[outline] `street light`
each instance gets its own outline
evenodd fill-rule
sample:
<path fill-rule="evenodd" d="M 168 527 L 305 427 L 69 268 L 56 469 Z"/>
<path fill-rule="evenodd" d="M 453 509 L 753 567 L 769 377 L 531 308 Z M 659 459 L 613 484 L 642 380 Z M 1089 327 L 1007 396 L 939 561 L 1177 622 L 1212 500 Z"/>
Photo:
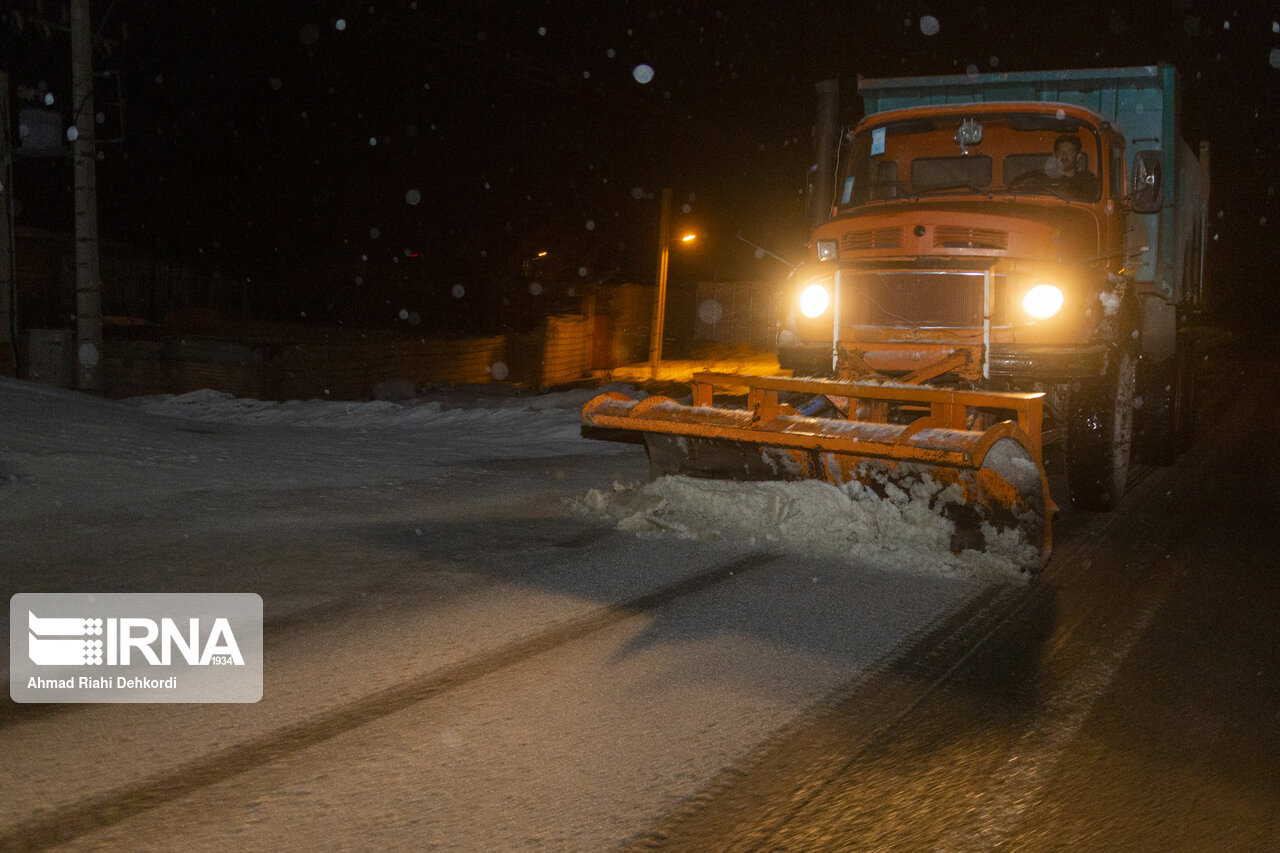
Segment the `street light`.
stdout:
<path fill-rule="evenodd" d="M 670 225 L 671 189 L 665 187 L 662 193 L 658 245 L 659 249 L 653 321 L 651 331 L 650 358 L 651 378 L 655 380 L 659 378 L 659 365 L 662 355 L 662 351 L 669 252 L 671 241 Z M 696 234 L 687 233 L 680 236 L 680 243 L 689 244 L 696 239 Z"/>

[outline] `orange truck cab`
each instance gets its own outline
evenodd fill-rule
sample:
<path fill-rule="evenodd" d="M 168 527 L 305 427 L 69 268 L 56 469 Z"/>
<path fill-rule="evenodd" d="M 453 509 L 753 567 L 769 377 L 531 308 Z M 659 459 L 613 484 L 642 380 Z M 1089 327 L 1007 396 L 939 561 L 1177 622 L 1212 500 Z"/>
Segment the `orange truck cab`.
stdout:
<path fill-rule="evenodd" d="M 1208 151 L 1202 144 L 1198 155 L 1179 137 L 1176 70 L 1165 66 L 859 81 L 866 116 L 852 128 L 835 126 L 830 84 L 820 85 L 819 154 L 811 195 L 811 231 L 805 263 L 791 277 L 778 339 L 779 363 L 796 374 L 998 391 L 1045 392 L 1044 442 L 1063 442 L 1072 502 L 1080 508 L 1109 509 L 1121 498 L 1131 451 L 1154 461 L 1168 461 L 1189 441 L 1194 393 L 1192 322 L 1204 302 L 1203 255 L 1207 225 Z"/>

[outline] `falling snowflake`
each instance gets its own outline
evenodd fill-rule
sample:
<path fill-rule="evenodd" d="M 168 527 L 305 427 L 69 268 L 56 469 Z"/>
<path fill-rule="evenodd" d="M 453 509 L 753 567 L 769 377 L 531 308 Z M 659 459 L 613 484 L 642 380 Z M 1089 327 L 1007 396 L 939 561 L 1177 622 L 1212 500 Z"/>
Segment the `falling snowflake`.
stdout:
<path fill-rule="evenodd" d="M 932 36 L 937 34 L 940 30 L 940 24 L 936 17 L 929 15 L 922 15 L 919 21 L 919 27 L 922 33 L 927 36 Z"/>
<path fill-rule="evenodd" d="M 654 69 L 647 64 L 641 63 L 633 68 L 632 75 L 637 82 L 644 84 L 650 83 L 654 76 Z"/>
<path fill-rule="evenodd" d="M 85 342 L 80 347 L 78 353 L 78 358 L 80 365 L 87 369 L 92 369 L 99 363 L 100 357 L 97 347 L 91 342 Z"/>

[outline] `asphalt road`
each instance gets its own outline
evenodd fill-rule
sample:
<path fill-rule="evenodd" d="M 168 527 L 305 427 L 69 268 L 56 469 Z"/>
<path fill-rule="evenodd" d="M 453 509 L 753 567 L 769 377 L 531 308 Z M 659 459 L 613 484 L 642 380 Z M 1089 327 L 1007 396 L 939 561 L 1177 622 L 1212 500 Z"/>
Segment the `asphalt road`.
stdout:
<path fill-rule="evenodd" d="M 1034 585 L 1007 586 L 843 567 L 719 543 L 637 538 L 570 509 L 564 500 L 644 473 L 642 452 L 413 467 L 411 437 L 373 448 L 367 435 L 331 437 L 332 447 L 297 446 L 298 433 L 206 427 L 169 434 L 150 421 L 122 434 L 119 419 L 50 402 L 62 438 L 8 432 L 5 447 L 64 486 L 2 505 L 9 539 L 3 577 L 9 593 L 96 583 L 102 589 L 260 590 L 267 606 L 265 698 L 256 705 L 4 706 L 0 721 L 0 849 L 182 849 L 707 850 L 1272 850 L 1280 843 L 1280 584 L 1276 576 L 1280 482 L 1280 352 L 1234 346 L 1211 355 L 1198 444 L 1172 468 L 1135 470 L 1125 504 L 1109 516 L 1063 513 L 1053 563 Z M 233 456 L 252 463 L 192 490 L 184 464 L 223 466 Z M 349 458 L 359 461 L 335 486 L 331 472 Z M 145 455 L 114 449 L 144 442 Z"/>

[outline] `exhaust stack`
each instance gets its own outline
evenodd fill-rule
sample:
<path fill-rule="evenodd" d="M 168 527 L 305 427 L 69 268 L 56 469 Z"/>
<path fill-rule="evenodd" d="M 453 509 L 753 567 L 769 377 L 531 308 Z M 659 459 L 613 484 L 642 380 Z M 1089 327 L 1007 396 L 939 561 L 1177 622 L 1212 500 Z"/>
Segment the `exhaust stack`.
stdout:
<path fill-rule="evenodd" d="M 820 225 L 830 219 L 834 193 L 838 126 L 839 94 L 838 79 L 820 80 L 815 86 L 818 95 L 817 116 L 814 132 L 815 155 L 816 160 L 809 198 L 808 223 L 811 229 Z"/>

